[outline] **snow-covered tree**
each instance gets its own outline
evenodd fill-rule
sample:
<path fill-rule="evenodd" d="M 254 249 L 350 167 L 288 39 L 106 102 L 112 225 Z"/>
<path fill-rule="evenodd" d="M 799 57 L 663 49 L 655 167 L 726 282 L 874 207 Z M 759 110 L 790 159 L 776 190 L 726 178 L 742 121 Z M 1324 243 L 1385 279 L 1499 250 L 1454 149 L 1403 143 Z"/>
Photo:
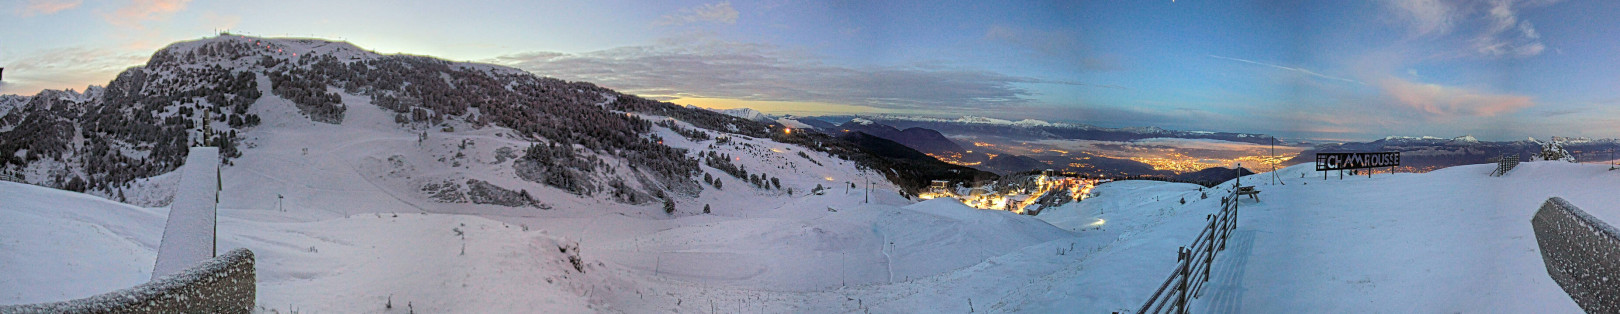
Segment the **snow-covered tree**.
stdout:
<path fill-rule="evenodd" d="M 1555 140 L 1545 142 L 1537 141 L 1536 142 L 1541 145 L 1541 151 L 1538 156 L 1543 160 L 1560 160 L 1572 163 L 1576 161 L 1572 154 L 1565 150 L 1563 142 Z M 1531 137 L 1532 142 L 1536 140 Z"/>

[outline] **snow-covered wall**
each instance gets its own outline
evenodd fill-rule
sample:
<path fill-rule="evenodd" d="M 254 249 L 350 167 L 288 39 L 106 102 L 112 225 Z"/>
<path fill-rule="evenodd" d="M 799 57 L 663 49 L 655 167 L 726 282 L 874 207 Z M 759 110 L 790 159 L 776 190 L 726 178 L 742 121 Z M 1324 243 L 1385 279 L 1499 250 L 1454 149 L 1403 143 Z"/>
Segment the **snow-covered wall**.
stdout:
<path fill-rule="evenodd" d="M 154 279 L 181 271 L 215 256 L 216 248 L 217 212 L 218 194 L 220 188 L 219 165 L 219 149 L 214 147 L 191 147 L 181 172 L 181 179 L 172 204 L 161 240 L 155 265 L 152 275 Z"/>
<path fill-rule="evenodd" d="M 1532 219 L 1532 225 L 1549 275 L 1586 311 L 1592 313 L 1620 313 L 1620 285 L 1614 281 L 1620 278 L 1620 231 L 1588 214 L 1560 197 L 1552 197 L 1543 204 Z"/>
<path fill-rule="evenodd" d="M 7 306 L 0 306 L 1 313 L 251 313 L 256 301 L 256 284 L 254 254 L 245 248 L 238 248 L 190 268 L 131 288 L 81 299 L 50 303 Z"/>

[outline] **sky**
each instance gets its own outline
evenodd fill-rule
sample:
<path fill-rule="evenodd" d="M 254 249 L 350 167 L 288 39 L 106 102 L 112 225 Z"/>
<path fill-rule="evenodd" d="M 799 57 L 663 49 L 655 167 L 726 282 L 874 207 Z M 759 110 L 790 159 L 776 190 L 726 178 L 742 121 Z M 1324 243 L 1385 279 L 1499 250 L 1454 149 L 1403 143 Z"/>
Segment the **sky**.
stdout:
<path fill-rule="evenodd" d="M 264 37 L 311 37 L 347 41 L 371 50 L 506 65 L 557 78 L 586 81 L 651 98 L 715 108 L 751 107 L 768 113 L 806 115 L 893 114 L 953 117 L 966 115 L 1081 123 L 1110 127 L 1155 126 L 1172 129 L 1262 133 L 1313 140 L 1370 140 L 1390 135 L 1450 137 L 1472 135 L 1483 140 L 1518 140 L 1526 137 L 1575 136 L 1620 138 L 1620 39 L 1620 2 L 1539 0 L 1289 1 L 1026 1 L 989 3 L 960 1 L 378 1 L 0 0 L 0 94 L 30 95 L 39 91 L 101 85 L 169 43 L 212 36 L 221 31 Z"/>

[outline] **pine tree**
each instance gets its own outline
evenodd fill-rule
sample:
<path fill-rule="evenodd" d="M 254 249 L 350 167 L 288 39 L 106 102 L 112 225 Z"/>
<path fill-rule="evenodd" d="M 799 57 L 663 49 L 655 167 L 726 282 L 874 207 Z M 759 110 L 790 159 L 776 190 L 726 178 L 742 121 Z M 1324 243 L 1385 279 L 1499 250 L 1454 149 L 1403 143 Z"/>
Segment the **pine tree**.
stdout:
<path fill-rule="evenodd" d="M 675 210 L 675 205 L 674 201 L 670 198 L 666 197 L 663 204 L 664 210 L 667 214 L 673 214 Z"/>
<path fill-rule="evenodd" d="M 709 204 L 705 204 L 703 211 L 704 214 L 710 214 L 711 212 L 710 206 Z"/>

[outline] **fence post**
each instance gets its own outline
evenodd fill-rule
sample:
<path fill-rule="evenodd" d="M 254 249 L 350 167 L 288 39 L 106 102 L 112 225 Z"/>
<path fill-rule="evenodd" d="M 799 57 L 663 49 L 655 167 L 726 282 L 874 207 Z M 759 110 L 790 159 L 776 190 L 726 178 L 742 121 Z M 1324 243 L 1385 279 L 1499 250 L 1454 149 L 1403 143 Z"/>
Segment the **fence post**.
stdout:
<path fill-rule="evenodd" d="M 1182 247 L 1178 250 L 1182 266 L 1179 270 L 1181 278 L 1178 284 L 1177 309 L 1177 313 L 1187 313 L 1188 295 L 1190 289 L 1189 282 L 1189 277 L 1191 273 L 1191 250 L 1184 247 Z"/>
<path fill-rule="evenodd" d="M 1212 229 L 1208 237 L 1209 244 L 1206 247 L 1206 257 L 1204 262 L 1205 266 L 1203 272 L 1203 282 L 1207 282 L 1209 279 L 1210 270 L 1214 258 L 1215 250 L 1215 233 L 1220 231 L 1219 230 L 1216 224 L 1217 222 L 1212 220 L 1211 225 Z"/>

